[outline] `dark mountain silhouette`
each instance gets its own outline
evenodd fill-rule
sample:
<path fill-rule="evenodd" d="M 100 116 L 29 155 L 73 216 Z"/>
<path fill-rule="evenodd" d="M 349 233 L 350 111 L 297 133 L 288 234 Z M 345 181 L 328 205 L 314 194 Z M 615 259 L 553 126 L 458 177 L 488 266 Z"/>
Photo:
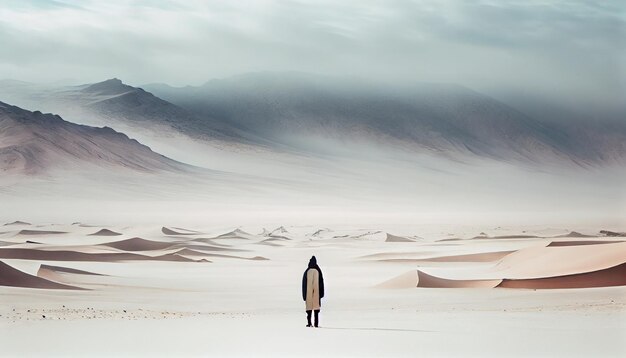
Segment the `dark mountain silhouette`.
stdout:
<path fill-rule="evenodd" d="M 185 171 L 190 167 L 153 152 L 150 148 L 108 127 L 98 128 L 67 122 L 57 115 L 32 112 L 0 102 L 0 172 L 5 173 L 35 174 L 62 167 L 66 168 L 95 166 L 116 169 L 124 169 L 147 172 L 162 171 Z"/>
<path fill-rule="evenodd" d="M 582 126 L 575 123 L 551 123 L 539 121 L 497 100 L 460 86 L 444 84 L 382 85 L 351 79 L 335 79 L 296 73 L 257 73 L 210 81 L 201 86 L 176 88 L 165 85 L 146 85 L 155 94 L 201 116 L 221 119 L 243 132 L 252 133 L 273 142 L 299 147 L 308 140 L 318 138 L 340 142 L 361 141 L 384 145 L 400 146 L 416 151 L 444 154 L 464 153 L 507 161 L 568 161 L 584 165 L 618 161 L 623 162 L 626 157 L 626 126 L 609 128 L 599 123 Z"/>

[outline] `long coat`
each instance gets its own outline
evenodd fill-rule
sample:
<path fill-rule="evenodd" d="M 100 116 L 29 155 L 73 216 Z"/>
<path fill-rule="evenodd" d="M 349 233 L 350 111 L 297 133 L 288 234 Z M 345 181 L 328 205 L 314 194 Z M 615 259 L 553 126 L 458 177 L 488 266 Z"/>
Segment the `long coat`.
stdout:
<path fill-rule="evenodd" d="M 311 267 L 306 270 L 303 276 L 302 291 L 303 299 L 305 302 L 306 310 L 319 310 L 321 306 L 321 298 L 324 297 L 324 287 L 323 276 L 319 267 Z"/>

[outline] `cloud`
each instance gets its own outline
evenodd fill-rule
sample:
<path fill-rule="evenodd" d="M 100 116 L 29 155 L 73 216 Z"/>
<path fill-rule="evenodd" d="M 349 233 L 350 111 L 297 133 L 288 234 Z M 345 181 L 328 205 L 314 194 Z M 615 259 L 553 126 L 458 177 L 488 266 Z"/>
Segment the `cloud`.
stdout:
<path fill-rule="evenodd" d="M 519 88 L 561 94 L 574 98 L 585 97 L 616 101 L 625 88 L 626 64 L 626 11 L 622 2 L 562 1 L 486 1 L 468 2 L 459 0 L 425 1 L 280 1 L 266 0 L 241 2 L 229 1 L 170 0 L 166 1 L 30 1 L 8 1 L 0 10 L 0 76 L 31 80 L 51 80 L 70 77 L 87 82 L 116 76 L 134 84 L 161 81 L 177 85 L 201 83 L 211 78 L 261 70 L 313 72 L 334 75 L 346 75 L 388 80 L 410 80 L 454 82 L 477 88 Z"/>

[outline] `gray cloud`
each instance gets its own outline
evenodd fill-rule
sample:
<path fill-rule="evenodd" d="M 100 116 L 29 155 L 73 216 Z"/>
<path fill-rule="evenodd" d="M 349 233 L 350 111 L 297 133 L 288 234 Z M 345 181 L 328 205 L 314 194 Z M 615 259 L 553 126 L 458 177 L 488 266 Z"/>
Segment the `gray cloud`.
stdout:
<path fill-rule="evenodd" d="M 73 78 L 84 83 L 116 76 L 130 83 L 165 82 L 176 85 L 199 84 L 209 79 L 252 71 L 299 71 L 394 80 L 453 82 L 493 92 L 503 89 L 516 89 L 578 101 L 583 98 L 603 106 L 619 105 L 624 99 L 626 68 L 626 11 L 622 1 L 597 3 L 590 1 L 421 1 L 256 1 L 252 2 L 175 0 L 161 1 L 7 1 L 0 10 L 0 77 L 39 81 Z"/>

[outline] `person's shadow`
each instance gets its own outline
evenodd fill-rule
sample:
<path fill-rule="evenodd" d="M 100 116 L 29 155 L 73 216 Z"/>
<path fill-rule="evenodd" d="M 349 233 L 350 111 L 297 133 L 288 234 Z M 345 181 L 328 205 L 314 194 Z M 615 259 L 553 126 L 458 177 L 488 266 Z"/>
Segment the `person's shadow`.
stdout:
<path fill-rule="evenodd" d="M 389 328 L 379 328 L 371 327 L 373 328 L 353 327 L 317 327 L 320 328 L 324 329 L 345 330 L 353 330 L 376 331 L 394 331 L 405 332 L 428 333 L 432 333 L 437 331 L 423 330 L 411 329 Z"/>

